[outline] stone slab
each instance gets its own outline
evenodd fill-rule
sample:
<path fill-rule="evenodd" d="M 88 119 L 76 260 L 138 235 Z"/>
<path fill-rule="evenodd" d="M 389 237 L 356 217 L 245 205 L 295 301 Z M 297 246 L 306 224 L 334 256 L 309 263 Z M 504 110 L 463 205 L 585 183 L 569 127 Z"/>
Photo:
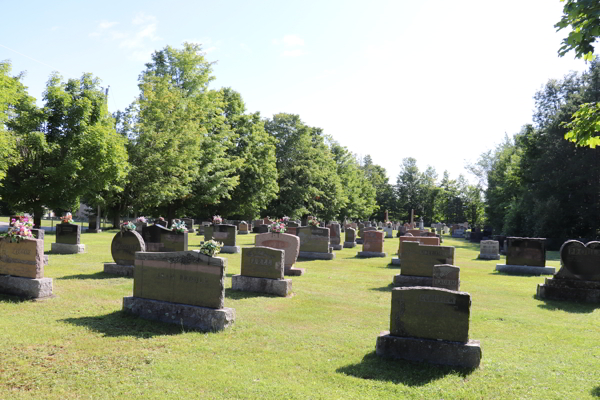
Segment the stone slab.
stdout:
<path fill-rule="evenodd" d="M 443 264 L 445 265 L 434 265 L 433 269 L 432 282 L 432 287 L 438 287 L 456 291 L 460 291 L 460 268 L 456 266 Z"/>
<path fill-rule="evenodd" d="M 376 231 L 365 231 L 363 237 L 363 251 L 365 252 L 382 253 L 384 246 L 384 233 Z"/>
<path fill-rule="evenodd" d="M 519 265 L 537 267 L 545 267 L 546 260 L 545 245 L 545 238 L 540 238 L 507 237 L 508 247 L 506 257 L 506 265 Z"/>
<path fill-rule="evenodd" d="M 305 273 L 306 269 L 305 268 L 285 267 L 284 270 L 284 275 L 287 276 L 301 276 Z"/>
<path fill-rule="evenodd" d="M 194 329 L 206 332 L 215 332 L 223 330 L 233 324 L 235 320 L 235 309 L 229 308 L 222 308 L 218 309 L 161 301 L 130 296 L 123 298 L 123 311 L 128 313 L 133 314 L 145 319 L 180 325 L 190 329 Z"/>
<path fill-rule="evenodd" d="M 560 254 L 562 268 L 559 274 L 577 279 L 593 281 L 600 281 L 600 242 L 596 241 L 588 242 L 587 244 L 574 240 L 568 240 L 561 247 Z"/>
<path fill-rule="evenodd" d="M 589 281 L 566 279 L 561 279 L 558 275 L 553 278 L 545 278 L 545 284 L 538 284 L 537 291 L 537 298 L 542 299 L 569 301 L 591 303 L 600 303 L 600 282 L 596 281 Z"/>
<path fill-rule="evenodd" d="M 342 250 L 343 248 L 343 246 L 339 244 L 332 244 L 332 246 L 331 246 L 333 250 Z"/>
<path fill-rule="evenodd" d="M 60 223 L 56 225 L 56 243 L 76 245 L 81 243 L 80 242 L 81 226 L 76 224 L 67 223 L 67 224 Z"/>
<path fill-rule="evenodd" d="M 357 243 L 355 242 L 344 242 L 343 247 L 346 248 L 352 248 L 356 247 Z"/>
<path fill-rule="evenodd" d="M 14 295 L 26 298 L 43 298 L 52 296 L 53 284 L 52 278 L 40 278 L 36 279 L 12 276 L 8 275 L 0 275 L 0 293 Z"/>
<path fill-rule="evenodd" d="M 493 255 L 495 254 L 479 254 L 478 257 L 479 259 L 492 260 L 498 260 L 500 259 L 500 255 L 499 254 Z"/>
<path fill-rule="evenodd" d="M 403 247 L 401 259 L 402 261 L 402 275 L 427 276 L 432 276 L 433 270 L 433 266 L 443 264 L 454 265 L 454 260 L 455 248 L 450 246 L 423 245 L 418 242 L 407 241 L 403 243 Z"/>
<path fill-rule="evenodd" d="M 394 265 L 400 266 L 401 264 L 401 259 L 397 257 L 393 257 L 391 261 L 391 264 Z"/>
<path fill-rule="evenodd" d="M 298 258 L 312 259 L 331 260 L 335 259 L 335 253 L 310 252 L 301 251 L 300 250 Z"/>
<path fill-rule="evenodd" d="M 218 242 L 222 242 L 224 246 L 233 247 L 237 247 L 236 233 L 237 235 L 237 228 L 235 225 L 227 224 L 219 224 L 213 226 L 212 233 L 212 239 Z M 206 229 L 205 231 L 205 237 L 206 235 Z"/>
<path fill-rule="evenodd" d="M 246 235 L 250 233 L 249 231 L 238 231 L 238 235 Z"/>
<path fill-rule="evenodd" d="M 30 239 L 22 240 L 18 243 L 10 241 L 6 239 L 0 239 L 0 274 L 10 275 L 15 276 L 28 278 L 39 279 L 44 277 L 44 266 L 46 265 L 44 251 L 44 241 L 40 239 Z"/>
<path fill-rule="evenodd" d="M 220 251 L 221 253 L 230 254 L 237 254 L 241 252 L 241 247 L 239 246 L 222 246 Z"/>
<path fill-rule="evenodd" d="M 116 264 L 127 266 L 132 266 L 135 262 L 135 252 L 139 251 L 146 252 L 146 247 L 143 238 L 138 232 L 125 230 L 117 233 L 113 238 L 111 245 L 111 254 Z"/>
<path fill-rule="evenodd" d="M 260 246 L 258 246 L 251 248 L 245 248 L 242 250 L 241 263 L 241 276 L 260 278 L 275 279 L 283 279 L 284 275 L 284 255 L 285 251 L 283 250 Z"/>
<path fill-rule="evenodd" d="M 376 354 L 382 357 L 406 360 L 461 367 L 472 369 L 477 368 L 480 364 L 482 356 L 482 352 L 479 340 L 470 340 L 466 343 L 425 339 L 392 336 L 386 330 L 378 336 L 376 343 Z"/>
<path fill-rule="evenodd" d="M 319 252 L 327 254 L 330 248 L 330 242 L 329 229 L 312 226 L 304 226 L 297 229 L 297 235 L 300 239 L 300 253 L 315 253 Z"/>
<path fill-rule="evenodd" d="M 232 289 L 236 290 L 260 293 L 270 294 L 283 297 L 287 297 L 291 293 L 292 285 L 292 279 L 273 279 L 239 275 L 232 275 Z"/>
<path fill-rule="evenodd" d="M 437 340 L 435 339 L 467 343 L 468 339 L 469 323 L 471 301 L 469 293 L 430 287 L 394 287 L 392 291 L 391 320 L 390 331 L 393 336 L 411 337 Z"/>
<path fill-rule="evenodd" d="M 433 286 L 433 277 L 413 276 L 407 276 L 400 274 L 394 276 L 393 281 L 393 285 L 397 287 L 406 287 L 429 286 Z"/>
<path fill-rule="evenodd" d="M 142 235 L 146 248 L 146 252 L 169 252 L 188 251 L 188 232 L 181 233 L 177 233 L 158 224 L 142 227 Z"/>
<path fill-rule="evenodd" d="M 418 242 L 424 245 L 431 245 L 440 246 L 440 238 L 434 237 L 423 237 L 403 236 L 399 236 L 399 243 L 398 254 L 401 258 L 402 256 L 403 242 Z"/>
<path fill-rule="evenodd" d="M 114 263 L 104 263 L 104 273 L 123 276 L 128 276 L 133 277 L 134 273 L 134 265 L 125 265 Z"/>
<path fill-rule="evenodd" d="M 553 275 L 557 272 L 554 267 L 539 267 L 518 265 L 514 265 L 496 264 L 496 271 L 508 274 L 519 275 Z"/>
<path fill-rule="evenodd" d="M 255 245 L 258 246 L 268 247 L 276 249 L 284 250 L 285 267 L 289 268 L 293 267 L 297 259 L 300 247 L 300 239 L 298 236 L 286 233 L 264 233 L 255 236 Z"/>
<path fill-rule="evenodd" d="M 385 257 L 387 257 L 387 253 L 385 252 L 384 252 L 363 251 L 357 253 L 357 257 L 366 258 Z"/>
<path fill-rule="evenodd" d="M 51 243 L 51 252 L 55 254 L 72 254 L 85 253 L 85 244 L 73 244 L 55 243 Z"/>
<path fill-rule="evenodd" d="M 356 238 L 356 242 L 357 244 L 361 244 L 361 246 L 364 242 L 365 241 L 361 238 Z"/>

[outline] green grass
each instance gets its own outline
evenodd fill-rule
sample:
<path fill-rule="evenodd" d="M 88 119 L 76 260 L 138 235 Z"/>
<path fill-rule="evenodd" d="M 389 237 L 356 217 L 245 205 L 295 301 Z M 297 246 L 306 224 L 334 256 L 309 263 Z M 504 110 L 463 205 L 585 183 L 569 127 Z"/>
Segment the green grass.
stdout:
<path fill-rule="evenodd" d="M 498 274 L 493 270 L 497 261 L 477 261 L 478 245 L 446 237 L 443 245 L 456 245 L 456 265 L 461 267 L 461 289 L 472 294 L 470 338 L 480 340 L 484 355 L 480 368 L 473 371 L 401 361 L 382 360 L 373 353 L 378 332 L 389 329 L 391 278 L 399 271 L 388 264 L 398 245 L 398 238 L 386 240 L 387 259 L 356 259 L 360 246 L 337 252 L 334 261 L 301 261 L 297 266 L 307 269 L 305 276 L 293 278 L 293 298 L 281 298 L 231 291 L 231 275 L 240 273 L 240 255 L 222 255 L 228 259 L 225 306 L 236 308 L 235 326 L 220 333 L 201 333 L 125 315 L 121 311 L 123 297 L 132 294 L 132 279 L 103 274 L 103 262 L 111 262 L 110 245 L 114 231 L 81 235 L 87 254 L 51 256 L 45 275 L 54 279 L 54 298 L 40 301 L 26 301 L 0 294 L 0 399 L 110 399 L 115 398 L 138 399 L 394 399 L 600 399 L 600 306 L 537 300 L 533 295 L 544 277 L 521 277 Z M 238 236 L 239 245 L 250 246 L 254 240 L 254 234 Z M 548 252 L 549 265 L 559 267 L 557 252 Z M 190 235 L 190 249 L 198 248 L 200 236 Z M 45 246 L 47 252 L 55 236 L 47 236 Z"/>

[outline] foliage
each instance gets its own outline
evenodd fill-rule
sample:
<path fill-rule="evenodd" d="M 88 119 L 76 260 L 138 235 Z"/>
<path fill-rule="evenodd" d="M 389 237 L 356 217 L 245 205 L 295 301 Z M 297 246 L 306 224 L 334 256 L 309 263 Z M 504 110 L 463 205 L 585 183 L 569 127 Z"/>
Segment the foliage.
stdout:
<path fill-rule="evenodd" d="M 136 230 L 136 226 L 133 222 L 129 221 L 126 221 L 121 224 L 121 230 L 128 231 L 134 231 Z"/>
<path fill-rule="evenodd" d="M 67 212 L 64 216 L 60 217 L 61 223 L 65 223 L 65 224 L 73 222 L 72 221 L 72 214 L 69 212 Z"/>
<path fill-rule="evenodd" d="M 285 233 L 286 229 L 286 225 L 278 220 L 275 220 L 270 226 L 270 231 L 276 233 Z"/>
<path fill-rule="evenodd" d="M 220 252 L 222 245 L 223 247 L 223 243 L 212 240 L 211 240 L 203 242 L 200 246 L 199 251 L 203 254 L 213 257 L 217 255 Z"/>
<path fill-rule="evenodd" d="M 8 167 L 17 163 L 19 154 L 16 150 L 16 145 L 15 138 L 12 132 L 6 129 L 5 125 L 10 119 L 15 117 L 15 110 L 17 103 L 24 102 L 32 104 L 35 100 L 28 96 L 25 88 L 20 81 L 21 76 L 15 77 L 10 76 L 11 70 L 11 65 L 8 61 L 0 62 L 0 154 L 3 154 L 0 158 L 0 185 Z"/>
<path fill-rule="evenodd" d="M 175 232 L 180 233 L 184 233 L 188 231 L 188 230 L 184 221 L 180 220 L 173 220 L 171 226 L 172 231 Z"/>
<path fill-rule="evenodd" d="M 320 225 L 319 221 L 315 219 L 312 219 L 308 220 L 308 225 L 312 226 L 319 227 Z"/>
<path fill-rule="evenodd" d="M 586 146 L 593 148 L 600 144 L 600 136 L 593 136 L 600 132 L 600 103 L 585 103 L 580 105 L 579 109 L 574 113 L 570 122 L 564 125 L 571 130 L 564 135 L 564 138 L 581 146 Z"/>
<path fill-rule="evenodd" d="M 594 42 L 600 35 L 600 3 L 596 0 L 566 0 L 563 10 L 563 15 L 560 20 L 555 26 L 559 31 L 568 27 L 572 28 L 567 37 L 563 39 L 562 44 L 558 52 L 561 57 L 574 49 L 577 58 L 583 58 L 588 61 L 594 60 Z M 565 3 L 565 0 L 560 1 Z"/>

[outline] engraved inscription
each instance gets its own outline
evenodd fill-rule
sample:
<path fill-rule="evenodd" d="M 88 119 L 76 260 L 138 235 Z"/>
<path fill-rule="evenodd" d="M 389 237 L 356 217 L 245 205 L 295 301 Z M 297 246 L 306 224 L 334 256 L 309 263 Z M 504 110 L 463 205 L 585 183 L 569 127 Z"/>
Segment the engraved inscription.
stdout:
<path fill-rule="evenodd" d="M 435 294 L 421 294 L 418 299 L 422 302 L 434 303 L 449 304 L 456 304 L 456 299 L 453 297 L 442 296 Z"/>

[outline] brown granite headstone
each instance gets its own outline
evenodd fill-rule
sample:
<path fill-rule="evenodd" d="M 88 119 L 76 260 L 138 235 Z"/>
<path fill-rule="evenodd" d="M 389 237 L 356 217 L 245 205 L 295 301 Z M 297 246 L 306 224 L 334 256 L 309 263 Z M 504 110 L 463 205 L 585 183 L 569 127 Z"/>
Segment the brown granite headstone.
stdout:
<path fill-rule="evenodd" d="M 0 274 L 5 275 L 9 275 L 28 278 L 39 279 L 44 278 L 44 241 L 40 239 L 25 239 L 18 242 L 11 242 L 6 239 L 0 239 Z"/>
<path fill-rule="evenodd" d="M 345 242 L 355 242 L 356 238 L 355 233 L 356 235 L 356 233 L 355 229 L 351 227 L 347 227 L 346 229 L 345 236 Z"/>
<path fill-rule="evenodd" d="M 328 229 L 329 227 L 330 237 L 330 244 L 333 245 L 340 245 L 340 240 L 341 232 L 340 225 L 337 223 L 333 223 L 327 226 Z"/>
<path fill-rule="evenodd" d="M 362 248 L 364 252 L 376 252 L 381 253 L 383 252 L 384 238 L 384 232 L 373 230 L 371 231 L 365 231 L 363 237 L 364 241 L 363 244 L 363 248 Z"/>
<path fill-rule="evenodd" d="M 285 268 L 292 268 L 296 262 L 300 249 L 300 238 L 294 235 L 285 233 L 264 233 L 255 236 L 255 242 L 256 246 L 260 246 L 283 250 L 285 251 L 284 258 Z"/>
<path fill-rule="evenodd" d="M 533 238 L 507 237 L 508 245 L 506 260 L 506 265 L 534 266 L 545 267 L 546 262 L 545 243 L 545 238 Z"/>

